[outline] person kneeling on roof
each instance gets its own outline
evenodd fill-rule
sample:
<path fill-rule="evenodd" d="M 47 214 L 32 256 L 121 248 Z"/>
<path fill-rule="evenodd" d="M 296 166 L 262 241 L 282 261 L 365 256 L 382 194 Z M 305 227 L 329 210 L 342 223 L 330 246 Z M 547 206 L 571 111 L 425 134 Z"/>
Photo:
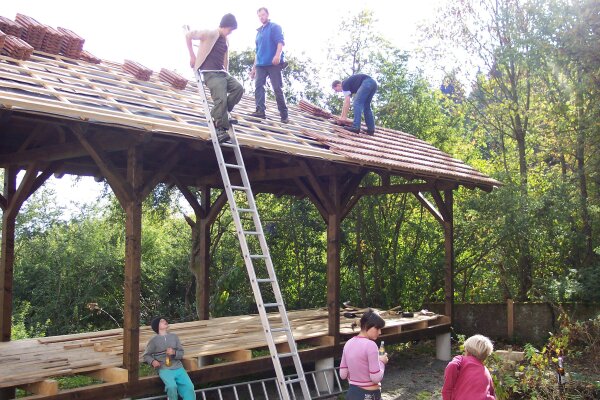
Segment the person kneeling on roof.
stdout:
<path fill-rule="evenodd" d="M 168 332 L 169 324 L 163 317 L 157 317 L 152 320 L 150 325 L 157 335 L 151 338 L 147 344 L 143 356 L 143 360 L 157 370 L 160 377 L 165 385 L 165 391 L 169 400 L 177 400 L 179 395 L 185 400 L 196 400 L 196 395 L 194 391 L 194 386 L 182 364 L 181 360 L 183 359 L 184 351 L 179 339 L 176 334 Z"/>
<path fill-rule="evenodd" d="M 230 121 L 228 114 L 241 99 L 244 92 L 243 86 L 228 73 L 229 57 L 227 36 L 237 28 L 237 22 L 233 14 L 227 14 L 222 17 L 219 28 L 214 30 L 196 30 L 186 33 L 186 43 L 189 51 L 191 67 L 202 73 L 204 82 L 209 89 L 214 104 L 211 112 L 217 131 L 217 136 L 220 143 L 229 139 L 228 131 L 233 120 Z M 201 42 L 196 55 L 193 49 L 192 40 L 197 40 Z"/>

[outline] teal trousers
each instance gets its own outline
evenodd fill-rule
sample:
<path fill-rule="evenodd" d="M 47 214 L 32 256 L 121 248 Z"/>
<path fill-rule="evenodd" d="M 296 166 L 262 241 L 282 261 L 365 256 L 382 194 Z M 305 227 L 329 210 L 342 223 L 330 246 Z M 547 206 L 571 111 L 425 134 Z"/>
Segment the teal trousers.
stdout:
<path fill-rule="evenodd" d="M 165 391 L 167 394 L 168 400 L 178 400 L 178 394 L 185 400 L 195 400 L 196 396 L 194 390 L 194 386 L 184 368 L 179 368 L 174 370 L 162 369 L 158 370 L 160 378 L 161 378 L 165 385 Z"/>

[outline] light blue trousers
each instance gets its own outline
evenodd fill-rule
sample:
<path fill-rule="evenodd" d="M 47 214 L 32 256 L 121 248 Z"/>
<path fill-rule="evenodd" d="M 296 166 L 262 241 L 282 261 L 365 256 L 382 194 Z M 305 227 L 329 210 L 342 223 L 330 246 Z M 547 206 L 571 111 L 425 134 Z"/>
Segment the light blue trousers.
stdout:
<path fill-rule="evenodd" d="M 178 400 L 178 392 L 184 400 L 195 400 L 196 396 L 194 390 L 194 386 L 184 368 L 179 368 L 174 370 L 164 369 L 158 370 L 160 378 L 161 378 L 165 385 L 165 391 L 167 394 L 169 400 Z"/>

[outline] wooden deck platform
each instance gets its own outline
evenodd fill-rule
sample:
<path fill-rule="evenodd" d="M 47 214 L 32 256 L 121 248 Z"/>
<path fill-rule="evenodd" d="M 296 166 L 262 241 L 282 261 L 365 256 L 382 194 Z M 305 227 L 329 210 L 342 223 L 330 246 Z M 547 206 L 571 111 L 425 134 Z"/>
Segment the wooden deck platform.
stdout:
<path fill-rule="evenodd" d="M 0 387 L 25 386 L 29 384 L 28 390 L 39 392 L 45 390 L 47 394 L 53 394 L 48 379 L 56 376 L 85 374 L 93 376 L 106 382 L 126 382 L 128 372 L 122 368 L 123 337 L 121 328 L 104 331 L 22 340 L 0 343 Z M 266 345 L 258 315 L 245 315 L 174 324 L 169 329 L 179 336 L 185 351 L 184 364 L 188 370 L 197 370 L 214 356 L 223 361 L 243 361 L 252 359 L 252 350 L 264 349 Z M 328 329 L 328 315 L 326 309 L 313 309 L 288 312 L 295 338 L 300 345 L 327 345 L 332 343 L 327 335 Z M 402 318 L 394 313 L 382 313 L 387 325 L 382 332 L 384 336 L 425 329 L 448 323 L 448 318 L 440 315 L 416 315 L 412 318 Z M 340 332 L 345 339 L 359 332 L 351 328 L 353 320 L 341 316 Z M 140 327 L 140 357 L 147 342 L 155 333 L 148 327 Z M 276 342 L 285 343 L 285 339 L 282 333 Z"/>

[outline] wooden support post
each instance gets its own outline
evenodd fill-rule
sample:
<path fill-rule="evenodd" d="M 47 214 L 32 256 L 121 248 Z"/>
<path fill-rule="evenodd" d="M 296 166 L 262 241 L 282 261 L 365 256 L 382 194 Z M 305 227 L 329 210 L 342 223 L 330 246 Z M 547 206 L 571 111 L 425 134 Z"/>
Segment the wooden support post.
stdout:
<path fill-rule="evenodd" d="M 507 299 L 507 334 L 509 339 L 512 340 L 514 335 L 514 301 L 511 299 Z"/>
<path fill-rule="evenodd" d="M 331 175 L 329 185 L 329 195 L 333 203 L 333 209 L 328 210 L 327 227 L 327 296 L 328 318 L 328 335 L 333 336 L 336 346 L 340 341 L 340 258 L 341 244 L 340 240 L 341 232 L 340 188 L 337 176 Z"/>
<path fill-rule="evenodd" d="M 445 253 L 445 315 L 449 316 L 453 324 L 454 320 L 454 283 L 453 279 L 454 271 L 454 238 L 453 215 L 453 190 L 445 190 L 445 197 L 444 201 L 445 205 L 445 209 L 442 213 L 445 217 L 443 224 L 444 229 Z"/>
<path fill-rule="evenodd" d="M 140 314 L 140 298 L 141 234 L 142 202 L 138 195 L 125 199 L 126 223 L 126 251 L 124 288 L 125 292 L 123 340 L 123 363 L 128 372 L 128 383 L 136 383 L 139 379 L 139 336 Z M 139 194 L 143 185 L 142 150 L 141 145 L 131 146 L 128 152 L 127 181 L 134 194 Z"/>
<path fill-rule="evenodd" d="M 210 229 L 212 222 L 205 217 L 200 219 L 196 215 L 196 224 L 199 224 L 198 229 L 199 252 L 198 257 L 199 265 L 199 269 L 196 283 L 197 287 L 196 294 L 198 297 L 198 308 L 197 312 L 200 320 L 209 320 L 210 282 Z M 209 211 L 210 205 L 211 189 L 208 187 L 204 187 L 201 193 L 201 205 L 204 209 L 206 213 Z"/>

